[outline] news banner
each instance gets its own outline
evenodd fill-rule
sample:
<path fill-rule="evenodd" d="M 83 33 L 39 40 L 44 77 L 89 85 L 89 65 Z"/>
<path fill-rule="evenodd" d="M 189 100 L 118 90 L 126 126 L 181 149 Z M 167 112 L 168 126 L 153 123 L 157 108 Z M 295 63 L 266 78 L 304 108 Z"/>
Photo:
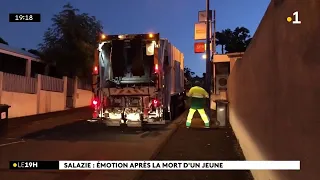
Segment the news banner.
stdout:
<path fill-rule="evenodd" d="M 29 170 L 71 170 L 300 170 L 300 161 L 10 161 L 9 169 L 22 170 L 22 169 Z"/>

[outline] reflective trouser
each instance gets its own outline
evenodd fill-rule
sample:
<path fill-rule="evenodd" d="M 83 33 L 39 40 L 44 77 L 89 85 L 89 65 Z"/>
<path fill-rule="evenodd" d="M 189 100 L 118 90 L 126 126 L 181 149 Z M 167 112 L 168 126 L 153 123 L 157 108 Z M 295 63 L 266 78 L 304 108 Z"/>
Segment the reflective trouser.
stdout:
<path fill-rule="evenodd" d="M 206 113 L 204 109 L 196 109 L 190 108 L 189 111 L 187 118 L 186 125 L 187 126 L 189 127 L 191 124 L 192 119 L 195 112 L 198 111 L 201 117 L 201 118 L 204 122 L 206 126 L 209 126 L 209 121 Z"/>

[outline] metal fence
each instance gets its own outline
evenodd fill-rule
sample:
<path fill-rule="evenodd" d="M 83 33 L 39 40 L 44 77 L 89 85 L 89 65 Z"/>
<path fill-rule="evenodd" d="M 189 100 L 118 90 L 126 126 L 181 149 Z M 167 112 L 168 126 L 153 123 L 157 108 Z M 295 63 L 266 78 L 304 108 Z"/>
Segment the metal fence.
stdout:
<path fill-rule="evenodd" d="M 38 81 L 34 78 L 28 77 L 12 74 L 7 73 L 3 73 L 3 89 L 4 91 L 17 92 L 23 93 L 36 94 L 37 92 L 36 81 Z"/>
<path fill-rule="evenodd" d="M 14 74 L 7 73 L 3 73 L 3 90 L 11 92 L 16 92 L 25 93 L 36 94 L 37 92 L 37 78 L 22 76 Z M 63 79 L 51 77 L 49 76 L 41 75 L 41 90 L 51 91 L 56 92 L 63 92 L 64 90 L 64 83 Z M 77 88 L 79 89 L 92 91 L 92 84 L 87 80 L 82 79 L 78 79 L 77 84 Z M 68 78 L 67 85 L 67 97 L 72 97 L 74 92 L 74 79 Z M 70 105 L 71 107 L 71 102 Z"/>
<path fill-rule="evenodd" d="M 78 89 L 88 90 L 91 91 L 92 90 L 92 86 L 90 82 L 88 80 L 78 79 L 77 86 Z"/>
<path fill-rule="evenodd" d="M 64 84 L 63 79 L 56 78 L 48 76 L 41 75 L 41 90 L 51 91 L 58 92 L 63 92 L 64 88 Z"/>

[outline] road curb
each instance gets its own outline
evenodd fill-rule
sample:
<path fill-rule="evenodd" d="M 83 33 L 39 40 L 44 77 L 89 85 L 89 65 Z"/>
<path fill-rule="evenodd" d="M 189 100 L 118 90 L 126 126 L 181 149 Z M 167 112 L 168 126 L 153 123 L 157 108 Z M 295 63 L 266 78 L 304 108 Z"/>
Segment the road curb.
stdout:
<path fill-rule="evenodd" d="M 173 128 L 160 144 L 153 153 L 149 159 L 149 160 L 153 160 L 157 157 L 160 152 L 168 142 L 171 138 L 175 132 L 177 132 L 178 129 L 180 125 L 183 121 L 184 118 L 186 118 L 186 112 L 188 111 L 185 111 L 175 120 L 167 127 L 171 127 Z M 141 179 L 142 176 L 144 171 L 138 171 L 136 175 L 132 180 L 137 180 Z"/>

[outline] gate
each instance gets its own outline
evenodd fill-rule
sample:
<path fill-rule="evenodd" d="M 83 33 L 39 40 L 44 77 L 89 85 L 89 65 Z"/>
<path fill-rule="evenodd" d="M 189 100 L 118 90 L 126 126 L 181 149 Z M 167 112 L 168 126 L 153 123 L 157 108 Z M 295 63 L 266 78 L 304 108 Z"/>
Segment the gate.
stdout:
<path fill-rule="evenodd" d="M 74 102 L 73 104 L 74 98 L 74 79 L 68 78 L 67 81 L 67 86 L 66 105 L 67 108 L 74 108 Z"/>

